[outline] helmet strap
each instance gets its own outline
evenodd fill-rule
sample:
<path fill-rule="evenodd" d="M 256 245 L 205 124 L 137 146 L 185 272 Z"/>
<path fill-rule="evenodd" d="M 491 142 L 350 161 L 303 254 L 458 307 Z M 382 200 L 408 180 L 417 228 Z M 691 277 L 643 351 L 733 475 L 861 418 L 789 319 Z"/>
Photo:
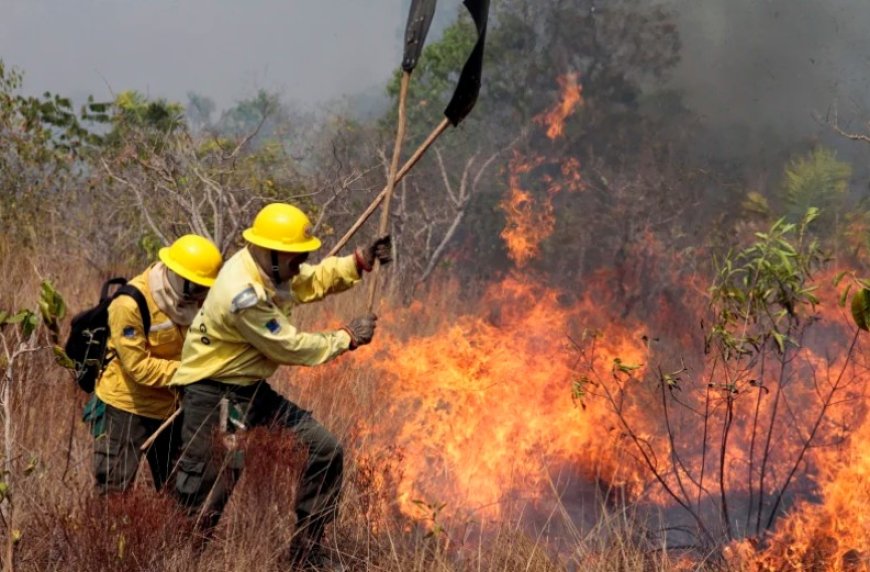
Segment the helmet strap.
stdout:
<path fill-rule="evenodd" d="M 189 298 L 191 293 L 190 290 L 191 290 L 190 281 L 186 279 L 184 279 L 183 284 L 183 295 L 185 298 Z"/>
<path fill-rule="evenodd" d="M 281 281 L 280 276 L 280 270 L 278 257 L 278 253 L 274 250 L 270 250 L 271 260 L 271 267 L 272 277 L 274 282 L 276 286 L 280 284 Z"/>

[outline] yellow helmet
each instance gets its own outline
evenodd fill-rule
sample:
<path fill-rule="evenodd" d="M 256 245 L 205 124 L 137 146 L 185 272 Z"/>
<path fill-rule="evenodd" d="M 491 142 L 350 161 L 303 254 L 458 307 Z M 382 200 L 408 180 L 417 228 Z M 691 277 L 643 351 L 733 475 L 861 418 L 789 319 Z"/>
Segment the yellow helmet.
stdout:
<path fill-rule="evenodd" d="M 244 239 L 255 245 L 275 251 L 297 253 L 316 251 L 321 245 L 321 241 L 309 234 L 311 226 L 308 216 L 302 211 L 296 207 L 285 203 L 273 203 L 264 207 L 257 215 L 252 226 L 243 232 Z"/>
<path fill-rule="evenodd" d="M 209 287 L 213 285 L 223 262 L 221 254 L 217 247 L 209 240 L 201 236 L 189 234 L 179 238 L 168 247 L 161 248 L 159 252 L 159 259 L 171 270 L 185 279 L 199 285 Z"/>

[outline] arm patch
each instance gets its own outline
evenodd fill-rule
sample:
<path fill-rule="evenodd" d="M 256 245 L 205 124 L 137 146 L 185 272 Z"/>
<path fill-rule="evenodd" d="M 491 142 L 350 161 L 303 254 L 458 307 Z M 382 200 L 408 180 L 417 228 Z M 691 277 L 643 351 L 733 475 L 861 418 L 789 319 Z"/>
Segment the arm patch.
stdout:
<path fill-rule="evenodd" d="M 232 299 L 230 309 L 231 313 L 235 314 L 245 309 L 253 307 L 258 303 L 259 299 L 256 290 L 250 286 L 238 294 Z"/>

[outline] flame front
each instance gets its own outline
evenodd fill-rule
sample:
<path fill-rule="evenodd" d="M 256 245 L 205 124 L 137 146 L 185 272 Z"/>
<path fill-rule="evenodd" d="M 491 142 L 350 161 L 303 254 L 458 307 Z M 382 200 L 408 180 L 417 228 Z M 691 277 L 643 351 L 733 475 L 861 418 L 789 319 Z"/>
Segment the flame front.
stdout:
<path fill-rule="evenodd" d="M 563 467 L 590 477 L 595 473 L 615 485 L 633 477 L 620 468 L 619 457 L 612 454 L 614 436 L 603 430 L 605 411 L 597 407 L 582 412 L 566 389 L 573 373 L 573 355 L 567 337 L 572 321 L 595 306 L 587 303 L 565 309 L 558 301 L 557 292 L 514 275 L 489 288 L 480 305 L 480 314 L 462 316 L 452 324 L 445 323 L 432 335 L 402 340 L 390 334 L 380 341 L 386 352 L 380 352 L 370 365 L 383 373 L 380 378 L 391 403 L 387 419 L 367 427 L 367 435 L 398 445 L 405 453 L 404 474 L 399 493 L 400 507 L 409 515 L 417 514 L 415 501 L 446 502 L 454 512 L 496 517 L 508 502 L 537 500 Z M 640 359 L 641 347 L 624 336 L 614 336 L 603 360 L 618 354 L 629 359 Z M 422 318 L 423 307 L 417 306 L 386 319 L 384 331 L 400 331 Z"/>

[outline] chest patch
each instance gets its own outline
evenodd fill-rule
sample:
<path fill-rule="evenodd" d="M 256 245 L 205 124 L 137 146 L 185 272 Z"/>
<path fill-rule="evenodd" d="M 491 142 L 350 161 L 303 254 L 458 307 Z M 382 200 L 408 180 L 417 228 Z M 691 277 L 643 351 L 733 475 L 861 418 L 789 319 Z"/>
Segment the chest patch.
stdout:
<path fill-rule="evenodd" d="M 136 334 L 135 328 L 132 326 L 127 326 L 122 330 L 122 335 L 126 338 L 131 339 L 135 337 L 135 332 Z"/>
<path fill-rule="evenodd" d="M 278 319 L 270 319 L 265 325 L 267 330 L 274 335 L 281 331 L 281 326 L 277 320 Z"/>

